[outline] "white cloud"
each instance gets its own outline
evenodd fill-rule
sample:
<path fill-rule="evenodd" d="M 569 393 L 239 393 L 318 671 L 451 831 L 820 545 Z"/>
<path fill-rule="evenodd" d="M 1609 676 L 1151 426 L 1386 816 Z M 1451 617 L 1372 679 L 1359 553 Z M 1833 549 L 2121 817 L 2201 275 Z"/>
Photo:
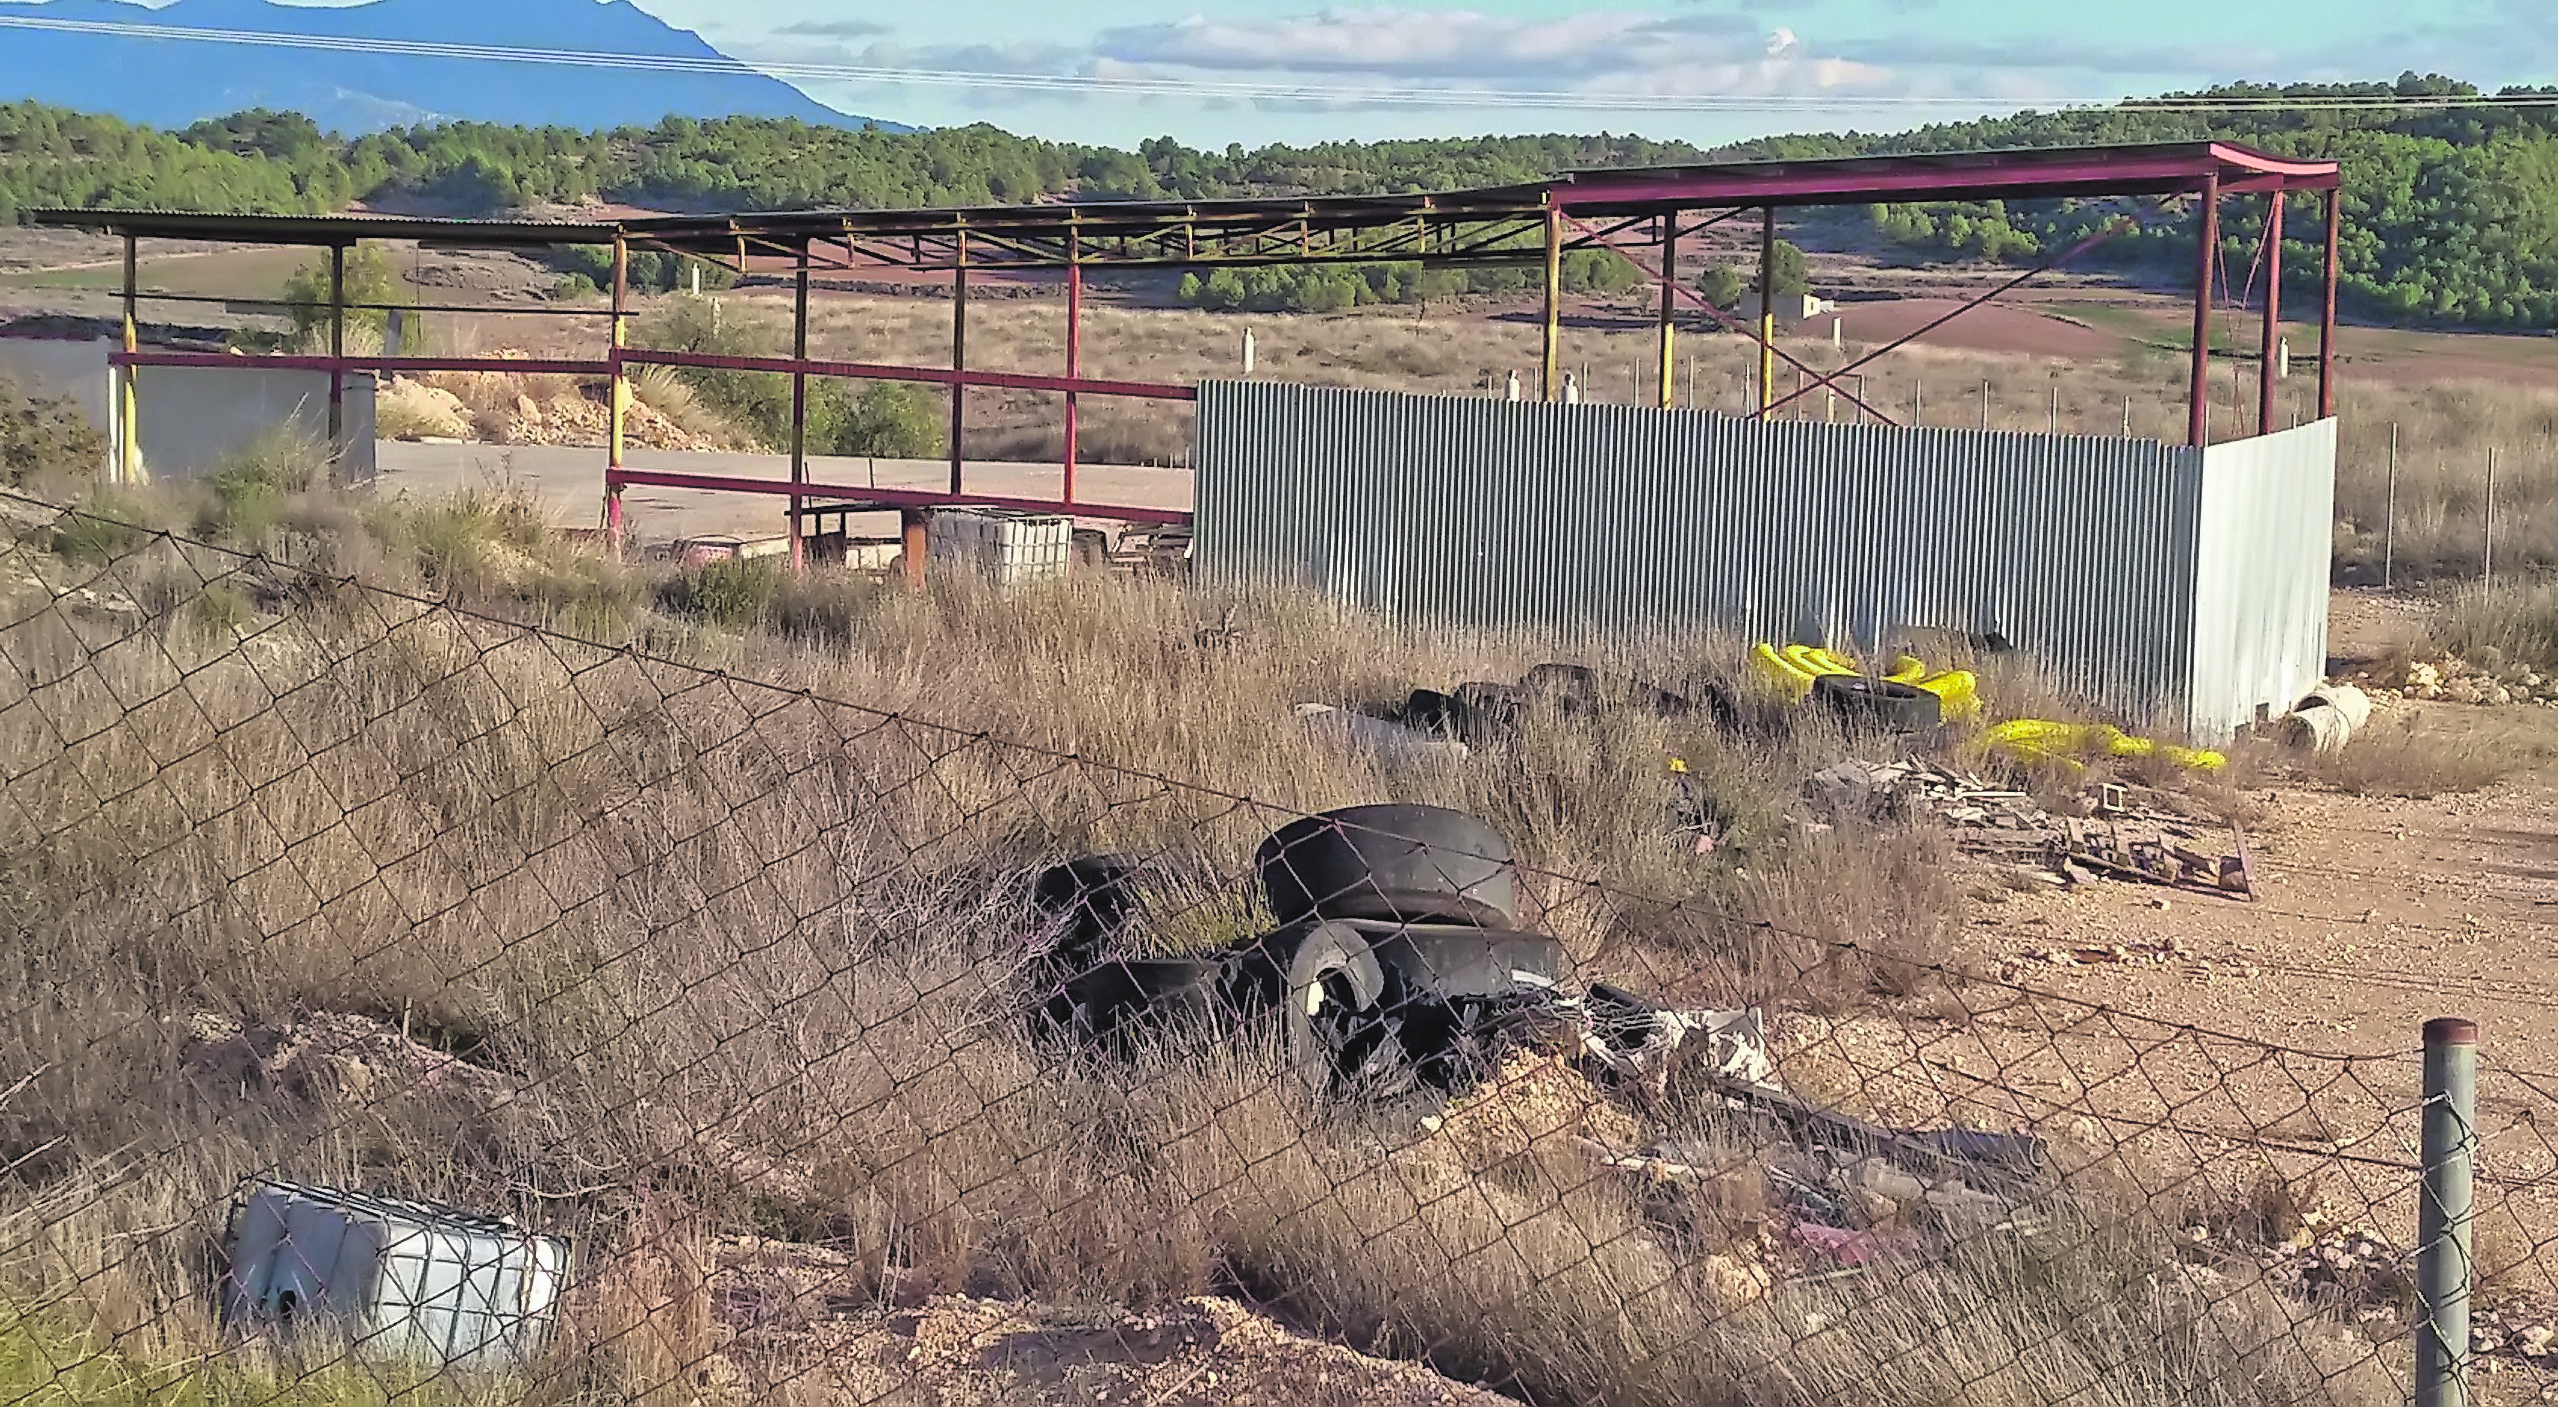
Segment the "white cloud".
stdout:
<path fill-rule="evenodd" d="M 1531 19 L 1464 11 L 1378 8 L 1332 10 L 1277 19 L 1189 19 L 1106 31 L 1094 44 L 1098 58 L 1148 71 L 1302 76 L 1328 86 L 1419 86 L 1654 95 L 1760 95 L 1890 91 L 1898 79 L 1886 66 L 1853 60 L 1806 45 L 1792 30 L 1763 31 L 1740 15 L 1596 10 L 1557 18 Z"/>

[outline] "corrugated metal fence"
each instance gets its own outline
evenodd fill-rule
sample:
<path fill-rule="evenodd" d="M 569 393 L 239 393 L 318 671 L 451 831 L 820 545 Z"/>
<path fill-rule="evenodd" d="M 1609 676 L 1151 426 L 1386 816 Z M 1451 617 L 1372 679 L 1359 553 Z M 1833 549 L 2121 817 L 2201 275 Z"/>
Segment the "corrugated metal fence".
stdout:
<path fill-rule="evenodd" d="M 2260 542 L 2318 540 L 2315 583 L 2282 588 L 2324 594 L 2328 497 L 2302 488 L 2333 460 L 2332 426 L 2202 453 L 2157 442 L 1737 419 L 1707 412 L 1408 395 L 1269 383 L 1203 384 L 1197 416 L 1195 569 L 1209 582 L 1301 584 L 1401 623 L 1544 628 L 1575 636 L 1640 633 L 1707 622 L 1766 639 L 1873 648 L 1922 629 L 1999 636 L 2034 654 L 2062 688 L 2132 714 L 2217 733 L 2291 686 L 2295 661 L 2324 653 L 2323 609 L 2314 642 L 2294 610 L 2274 622 L 2206 608 L 2202 598 L 2264 589 L 2298 566 L 2299 550 L 2261 555 Z M 2275 488 L 2239 489 L 2250 469 L 2224 453 L 2294 440 Z M 2246 661 L 2197 670 L 2197 647 L 2229 648 L 2245 623 Z"/>

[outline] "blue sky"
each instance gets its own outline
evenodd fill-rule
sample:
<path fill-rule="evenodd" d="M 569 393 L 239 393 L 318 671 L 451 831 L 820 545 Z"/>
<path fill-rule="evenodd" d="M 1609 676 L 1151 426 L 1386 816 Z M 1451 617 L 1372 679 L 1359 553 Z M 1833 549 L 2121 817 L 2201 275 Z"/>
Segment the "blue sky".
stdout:
<path fill-rule="evenodd" d="M 987 121 L 1023 134 L 1125 147 L 1164 134 L 1198 147 L 1506 133 L 1610 131 L 1711 144 L 1785 131 L 1901 130 L 1928 122 L 2251 81 L 2389 80 L 2408 69 L 2480 84 L 2558 84 L 2558 0 L 2470 0 L 2431 9 L 2385 0 L 2147 0 L 2104 4 L 1969 0 L 1459 0 L 1452 3 L 1322 0 L 996 0 L 896 5 L 850 0 L 630 0 L 640 8 L 748 63 L 929 73 L 932 81 L 856 81 L 782 73 L 835 109 L 934 127 Z M 365 0 L 280 0 L 286 4 L 344 5 Z M 1269 89 L 1315 90 L 1315 96 L 1271 97 Z"/>
<path fill-rule="evenodd" d="M 1339 8 L 1292 8 L 1283 0 L 993 0 L 896 6 L 828 0 L 639 0 L 643 8 L 746 59 L 956 72 L 1126 77 L 1182 83 L 1319 84 L 1329 101 L 1019 91 L 941 84 L 803 83 L 817 99 L 844 109 L 934 125 L 983 120 L 1041 136 L 1124 145 L 1166 132 L 1194 145 L 1499 132 L 1607 130 L 1712 142 L 1759 133 L 1853 126 L 1876 130 L 2027 105 L 2134 95 L 2230 80 L 2389 78 L 2410 67 L 2483 83 L 2558 82 L 2558 4 L 2548 0 L 2478 0 L 2437 8 L 2361 0 L 2292 4 L 2143 0 L 2130 4 L 2021 4 L 2011 0 L 1473 0 L 1461 5 L 1354 0 Z M 1503 96 L 1461 104 L 1352 102 L 1352 91 L 1460 89 Z M 1690 101 L 1704 94 L 1744 104 L 1740 111 L 1642 112 L 1633 105 L 1667 96 Z"/>

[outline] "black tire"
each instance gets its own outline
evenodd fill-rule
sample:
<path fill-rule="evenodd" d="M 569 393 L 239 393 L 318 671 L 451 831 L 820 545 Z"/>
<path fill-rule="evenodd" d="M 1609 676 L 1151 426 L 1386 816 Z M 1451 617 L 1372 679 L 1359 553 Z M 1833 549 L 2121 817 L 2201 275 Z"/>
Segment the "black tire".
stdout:
<path fill-rule="evenodd" d="M 1517 928 L 1516 866 L 1511 851 L 1499 834 L 1473 816 L 1437 807 L 1389 804 L 1346 808 L 1294 821 L 1268 837 L 1257 850 L 1256 863 L 1272 912 L 1285 924 L 1318 918 L 1414 923 L 1436 922 L 1505 929 Z"/>
<path fill-rule="evenodd" d="M 1101 949 L 1124 929 L 1137 904 L 1134 883 L 1142 871 L 1137 861 L 1121 855 L 1100 855 L 1074 858 L 1041 872 L 1033 881 L 1033 908 L 1050 918 L 1069 920 L 1069 926 L 1059 939 L 1053 959 L 1078 971 L 1099 962 Z"/>
<path fill-rule="evenodd" d="M 1270 1010 L 1279 1021 L 1289 1063 L 1316 1093 L 1326 1093 L 1403 1065 L 1402 1054 L 1383 1008 L 1388 989 L 1387 974 L 1363 936 L 1345 925 L 1321 921 L 1283 929 L 1258 940 L 1237 962 L 1232 982 L 1238 1005 L 1251 1004 Z"/>
<path fill-rule="evenodd" d="M 1550 697 L 1568 712 L 1593 711 L 1615 696 L 1639 709 L 1671 716 L 1691 711 L 1694 707 L 1685 699 L 1642 683 L 1611 677 L 1585 666 L 1551 662 L 1531 668 L 1521 682 L 1524 689 Z"/>
<path fill-rule="evenodd" d="M 1043 1017 L 1052 1029 L 1073 1036 L 1080 1046 L 1101 1042 L 1119 1048 L 1136 1029 L 1160 1030 L 1182 1022 L 1207 1023 L 1222 1018 L 1229 965 L 1222 959 L 1118 960 L 1104 962 L 1066 979 L 1042 1006 Z"/>
<path fill-rule="evenodd" d="M 1518 991 L 1522 985 L 1553 985 L 1568 972 L 1569 960 L 1560 943 L 1545 935 L 1473 928 L 1408 926 L 1368 938 L 1375 956 L 1414 996 L 1444 1001 L 1501 996 Z"/>
<path fill-rule="evenodd" d="M 1813 680 L 1813 697 L 1851 728 L 1879 729 L 1904 734 L 1932 732 L 1942 725 L 1942 700 L 1935 694 L 1908 684 L 1850 675 L 1822 675 Z"/>
<path fill-rule="evenodd" d="M 1414 689 L 1404 705 L 1401 721 L 1408 727 L 1453 736 L 1461 731 L 1462 720 L 1458 704 L 1450 695 L 1431 689 Z"/>
<path fill-rule="evenodd" d="M 1515 735 L 1528 706 L 1528 692 L 1520 687 L 1481 682 L 1470 682 L 1459 686 L 1453 697 L 1453 711 L 1459 736 L 1473 744 L 1485 744 Z"/>

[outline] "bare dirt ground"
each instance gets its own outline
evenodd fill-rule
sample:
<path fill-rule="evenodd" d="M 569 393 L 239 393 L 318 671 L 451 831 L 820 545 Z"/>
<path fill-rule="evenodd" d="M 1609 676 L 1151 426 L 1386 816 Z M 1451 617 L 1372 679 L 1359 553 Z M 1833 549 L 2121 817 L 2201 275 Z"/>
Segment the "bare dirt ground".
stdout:
<path fill-rule="evenodd" d="M 1935 345 L 2063 358 L 2101 358 L 2121 354 L 2122 338 L 2021 305 L 1993 303 L 1964 310 L 1960 298 L 1913 297 L 1840 304 L 1836 318 L 1846 339 L 1869 345 L 1898 341 L 1953 313 L 1954 319 L 1919 339 Z M 1832 319 L 1825 315 L 1808 325 L 1815 333 L 1825 330 Z"/>
<path fill-rule="evenodd" d="M 2315 1188 L 2336 1217 L 2408 1245 L 2415 1215 L 2421 1027 L 2430 1018 L 2459 1015 L 2478 1022 L 2488 1235 L 2526 1250 L 2558 1243 L 2558 1128 L 2539 1124 L 2558 1088 L 2558 709 L 2384 701 L 2371 727 L 2411 722 L 2417 737 L 2495 749 L 2517 770 L 2488 791 L 2423 800 L 2350 796 L 2270 773 L 2246 792 L 2244 826 L 2256 876 L 2253 900 L 2103 882 L 2073 891 L 1978 888 L 1966 959 L 1982 980 L 1956 984 L 1931 1011 L 1831 1021 L 1800 1015 L 1777 1019 L 1790 1079 L 1883 1116 L 1985 1127 L 2033 1126 L 2082 1143 L 2151 1186 L 2202 1185 L 2228 1196 L 2271 1169 Z M 2335 599 L 2335 662 L 2340 673 L 2384 656 L 2422 626 L 2426 603 L 2413 597 L 2341 591 Z M 2536 1262 L 2501 1287 L 2536 1303 L 2558 1301 L 2558 1283 Z"/>

